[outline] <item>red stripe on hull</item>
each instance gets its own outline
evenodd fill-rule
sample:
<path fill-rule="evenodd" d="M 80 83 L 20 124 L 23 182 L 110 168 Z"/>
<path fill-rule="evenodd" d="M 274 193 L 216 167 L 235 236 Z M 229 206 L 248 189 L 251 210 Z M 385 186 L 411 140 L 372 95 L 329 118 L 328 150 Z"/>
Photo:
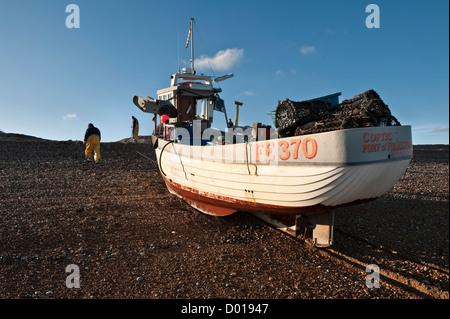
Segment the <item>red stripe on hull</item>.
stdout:
<path fill-rule="evenodd" d="M 210 193 L 204 193 L 200 194 L 198 190 L 176 183 L 169 179 L 163 176 L 163 178 L 169 190 L 181 197 L 192 206 L 203 212 L 211 215 L 224 216 L 232 214 L 238 211 L 255 212 L 282 215 L 309 215 L 314 214 L 339 207 L 349 205 L 327 206 L 320 204 L 304 207 L 289 207 L 265 204 L 241 200 Z M 374 199 L 368 200 L 359 200 L 348 204 L 357 204 L 369 201 Z"/>

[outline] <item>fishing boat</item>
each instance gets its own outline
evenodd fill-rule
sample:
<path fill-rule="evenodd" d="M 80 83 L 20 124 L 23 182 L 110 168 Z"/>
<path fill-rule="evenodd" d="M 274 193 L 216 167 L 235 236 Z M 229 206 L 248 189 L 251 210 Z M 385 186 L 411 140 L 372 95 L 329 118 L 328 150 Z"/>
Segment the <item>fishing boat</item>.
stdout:
<path fill-rule="evenodd" d="M 312 230 L 312 240 L 317 247 L 330 246 L 333 242 L 333 226 L 336 207 L 358 204 L 375 199 L 389 191 L 404 173 L 412 157 L 411 127 L 402 125 L 354 127 L 309 134 L 287 136 L 271 126 L 255 123 L 250 126 L 240 126 L 234 125 L 223 130 L 214 127 L 226 124 L 228 119 L 224 102 L 220 97 L 221 89 L 214 84 L 233 77 L 233 73 L 220 77 L 197 75 L 194 67 L 193 40 L 193 18 L 191 20 L 187 44 L 191 44 L 191 66 L 170 76 L 170 86 L 156 91 L 157 98 L 134 96 L 133 102 L 142 111 L 154 114 L 155 129 L 152 140 L 161 176 L 170 192 L 180 197 L 197 210 L 209 215 L 225 216 L 238 212 L 251 212 L 289 230 L 296 229 L 305 219 Z M 317 100 L 336 99 L 339 94 L 334 94 Z M 242 104 L 236 101 L 236 112 Z"/>

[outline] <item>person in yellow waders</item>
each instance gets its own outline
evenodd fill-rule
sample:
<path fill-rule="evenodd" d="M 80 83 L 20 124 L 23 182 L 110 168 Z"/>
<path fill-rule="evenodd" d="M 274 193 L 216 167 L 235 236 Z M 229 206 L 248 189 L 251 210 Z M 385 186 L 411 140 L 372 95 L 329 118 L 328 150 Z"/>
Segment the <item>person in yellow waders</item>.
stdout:
<path fill-rule="evenodd" d="M 133 116 L 131 116 L 132 122 L 132 132 L 133 142 L 136 143 L 137 143 L 139 130 L 139 123 L 137 119 Z"/>
<path fill-rule="evenodd" d="M 90 162 L 92 158 L 93 152 L 94 154 L 94 159 L 95 163 L 99 162 L 101 158 L 100 153 L 100 146 L 101 134 L 99 129 L 95 127 L 92 123 L 90 123 L 87 130 L 86 131 L 84 139 L 84 144 L 86 145 L 85 154 L 86 161 Z"/>

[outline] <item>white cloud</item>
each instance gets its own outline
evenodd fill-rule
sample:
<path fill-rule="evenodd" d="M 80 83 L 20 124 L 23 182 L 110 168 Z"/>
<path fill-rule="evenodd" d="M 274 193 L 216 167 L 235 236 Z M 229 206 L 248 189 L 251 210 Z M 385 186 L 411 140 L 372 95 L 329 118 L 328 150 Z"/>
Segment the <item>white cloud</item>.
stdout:
<path fill-rule="evenodd" d="M 429 124 L 425 125 L 413 125 L 412 128 L 413 132 L 417 134 L 430 133 L 448 133 L 449 131 L 449 127 L 447 126 L 439 126 L 436 124 Z"/>
<path fill-rule="evenodd" d="M 67 115 L 63 116 L 64 121 L 65 120 L 76 119 L 77 117 L 78 116 L 74 113 L 68 113 Z"/>
<path fill-rule="evenodd" d="M 448 133 L 449 131 L 449 127 L 437 127 L 433 129 L 433 132 L 438 133 Z"/>
<path fill-rule="evenodd" d="M 221 71 L 225 71 L 230 69 L 236 64 L 242 60 L 244 55 L 244 49 L 231 48 L 233 49 L 228 49 L 219 51 L 212 59 L 206 55 L 202 55 L 197 59 L 195 60 L 195 64 L 196 68 L 201 69 L 209 69 L 211 64 L 213 70 Z"/>
<path fill-rule="evenodd" d="M 252 91 L 247 90 L 243 92 L 238 95 L 238 97 L 249 96 L 255 96 L 256 94 L 256 93 Z"/>
<path fill-rule="evenodd" d="M 316 51 L 315 47 L 313 46 L 302 46 L 300 50 L 300 52 L 304 55 L 310 54 L 314 54 Z"/>

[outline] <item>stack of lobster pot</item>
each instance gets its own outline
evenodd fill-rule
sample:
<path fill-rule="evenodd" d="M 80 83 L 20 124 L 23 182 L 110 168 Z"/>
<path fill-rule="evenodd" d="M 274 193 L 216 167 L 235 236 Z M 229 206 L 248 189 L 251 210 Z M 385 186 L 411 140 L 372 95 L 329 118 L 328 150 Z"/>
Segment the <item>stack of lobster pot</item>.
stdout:
<path fill-rule="evenodd" d="M 362 127 L 401 125 L 398 121 L 391 113 L 388 107 L 374 90 L 369 90 L 361 94 L 354 96 L 353 99 L 345 100 L 340 104 L 332 106 L 325 100 L 308 100 L 297 102 L 287 99 L 279 103 L 275 112 L 275 125 L 278 130 L 279 137 L 284 137 L 318 133 L 342 129 Z"/>

